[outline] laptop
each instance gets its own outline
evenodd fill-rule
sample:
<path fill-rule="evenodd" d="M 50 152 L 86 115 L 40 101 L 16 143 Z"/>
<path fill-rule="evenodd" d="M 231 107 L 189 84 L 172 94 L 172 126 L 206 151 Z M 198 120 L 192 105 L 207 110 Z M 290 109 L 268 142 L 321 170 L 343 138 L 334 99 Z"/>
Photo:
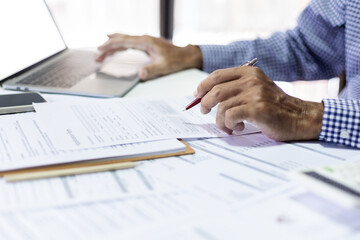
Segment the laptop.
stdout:
<path fill-rule="evenodd" d="M 1 34 L 0 47 L 0 81 L 4 89 L 27 91 L 35 91 L 47 93 L 54 93 L 69 94 L 98 97 L 107 97 L 122 96 L 132 88 L 139 80 L 137 74 L 129 75 L 122 77 L 105 74 L 99 72 L 100 64 L 94 61 L 95 51 L 72 50 L 67 47 L 48 7 L 44 0 L 11 0 L 11 1 L 0 1 L 0 30 Z M 123 67 L 128 65 L 122 64 Z"/>

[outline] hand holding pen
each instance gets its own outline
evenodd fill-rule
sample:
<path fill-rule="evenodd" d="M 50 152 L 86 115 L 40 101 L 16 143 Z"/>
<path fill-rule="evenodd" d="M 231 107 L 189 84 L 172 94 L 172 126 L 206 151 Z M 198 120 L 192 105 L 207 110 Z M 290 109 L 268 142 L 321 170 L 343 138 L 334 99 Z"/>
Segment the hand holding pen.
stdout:
<path fill-rule="evenodd" d="M 189 110 L 190 109 L 195 106 L 201 102 L 201 98 L 195 98 L 195 100 L 191 102 L 191 103 L 187 105 L 183 111 Z M 247 61 L 240 65 L 240 67 L 243 66 L 251 66 L 255 65 L 258 61 L 257 58 L 252 59 L 251 61 Z"/>

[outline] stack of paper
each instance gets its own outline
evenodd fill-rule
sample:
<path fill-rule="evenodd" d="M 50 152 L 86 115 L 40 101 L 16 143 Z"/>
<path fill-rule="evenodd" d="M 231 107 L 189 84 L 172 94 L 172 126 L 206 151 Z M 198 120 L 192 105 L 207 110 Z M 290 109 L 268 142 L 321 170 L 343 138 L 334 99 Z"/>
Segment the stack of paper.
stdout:
<path fill-rule="evenodd" d="M 182 112 L 183 106 L 191 100 L 187 98 L 176 98 L 166 101 L 158 99 L 108 99 L 96 101 L 77 103 L 55 103 L 35 104 L 36 113 L 4 116 L 0 117 L 0 172 L 17 169 L 92 160 L 125 159 L 153 155 L 177 153 L 185 151 L 185 145 L 175 138 L 223 137 L 228 135 L 216 127 L 214 114 L 202 115 L 196 108 L 192 111 Z M 254 126 L 247 125 L 245 130 L 240 133 L 245 134 L 258 131 Z"/>
<path fill-rule="evenodd" d="M 140 98 L 132 99 L 107 99 L 96 102 L 76 104 L 66 103 L 56 103 L 34 104 L 36 111 L 40 116 L 40 125 L 49 132 L 49 136 L 57 148 L 64 149 L 76 149 L 90 147 L 97 147 L 118 144 L 176 138 L 224 137 L 228 135 L 217 127 L 215 123 L 215 111 L 211 114 L 205 115 L 201 114 L 198 108 L 183 112 L 184 107 L 192 98 L 172 98 L 165 101 L 162 99 L 144 99 Z M 245 129 L 238 134 L 245 134 L 259 132 L 252 124 L 247 124 Z"/>
<path fill-rule="evenodd" d="M 291 144 L 276 142 L 261 134 L 201 140 L 188 140 L 189 144 L 196 150 L 197 154 L 147 161 L 134 169 L 118 171 L 7 184 L 0 180 L 0 236 L 4 239 L 72 239 L 76 238 L 93 239 L 118 239 L 120 235 L 126 239 L 218 239 L 229 238 L 262 239 L 267 236 L 273 236 L 279 239 L 328 239 L 334 235 L 334 239 L 356 239 L 359 235 L 356 226 L 347 223 L 358 223 L 358 214 L 350 215 L 354 217 L 343 224 L 336 222 L 304 203 L 309 202 L 304 191 L 295 187 L 286 176 L 287 170 L 302 167 L 320 165 L 326 162 L 341 162 L 360 154 L 357 150 L 345 148 L 334 151 L 335 145 L 308 142 Z M 335 208 L 320 204 L 317 208 L 332 209 L 328 213 L 334 213 Z"/>

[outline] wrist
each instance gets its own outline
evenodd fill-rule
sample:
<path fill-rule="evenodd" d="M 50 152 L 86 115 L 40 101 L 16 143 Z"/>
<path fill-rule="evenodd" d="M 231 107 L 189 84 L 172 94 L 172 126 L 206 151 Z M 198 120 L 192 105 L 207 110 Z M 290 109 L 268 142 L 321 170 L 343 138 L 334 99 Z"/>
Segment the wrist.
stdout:
<path fill-rule="evenodd" d="M 308 140 L 313 139 L 318 139 L 319 136 L 321 132 L 324 109 L 323 103 L 311 102 L 304 101 L 304 108 L 303 113 L 300 119 L 300 126 L 299 128 L 300 132 L 298 132 L 300 139 Z"/>
<path fill-rule="evenodd" d="M 184 69 L 189 68 L 195 68 L 202 69 L 202 53 L 199 47 L 198 46 L 190 44 L 184 47 L 183 46 L 184 58 Z"/>

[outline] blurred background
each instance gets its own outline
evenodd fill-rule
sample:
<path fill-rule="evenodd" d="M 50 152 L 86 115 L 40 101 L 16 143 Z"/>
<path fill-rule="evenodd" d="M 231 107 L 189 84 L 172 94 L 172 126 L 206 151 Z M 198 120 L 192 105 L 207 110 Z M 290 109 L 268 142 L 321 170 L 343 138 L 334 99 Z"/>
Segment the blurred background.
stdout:
<path fill-rule="evenodd" d="M 238 40 L 248 40 L 257 37 L 265 38 L 275 31 L 283 31 L 294 27 L 298 16 L 307 4 L 310 0 L 188 0 L 173 0 L 173 24 L 172 41 L 177 45 L 184 46 L 188 44 L 225 44 Z M 47 0 L 50 9 L 53 13 L 56 21 L 64 36 L 67 45 L 72 48 L 100 46 L 107 38 L 105 34 L 117 32 L 136 35 L 147 34 L 160 37 L 160 15 L 161 0 Z M 277 83 L 289 94 L 307 100 L 319 101 L 323 98 L 336 98 L 338 90 L 338 79 L 308 82 L 300 81 L 293 83 Z"/>

